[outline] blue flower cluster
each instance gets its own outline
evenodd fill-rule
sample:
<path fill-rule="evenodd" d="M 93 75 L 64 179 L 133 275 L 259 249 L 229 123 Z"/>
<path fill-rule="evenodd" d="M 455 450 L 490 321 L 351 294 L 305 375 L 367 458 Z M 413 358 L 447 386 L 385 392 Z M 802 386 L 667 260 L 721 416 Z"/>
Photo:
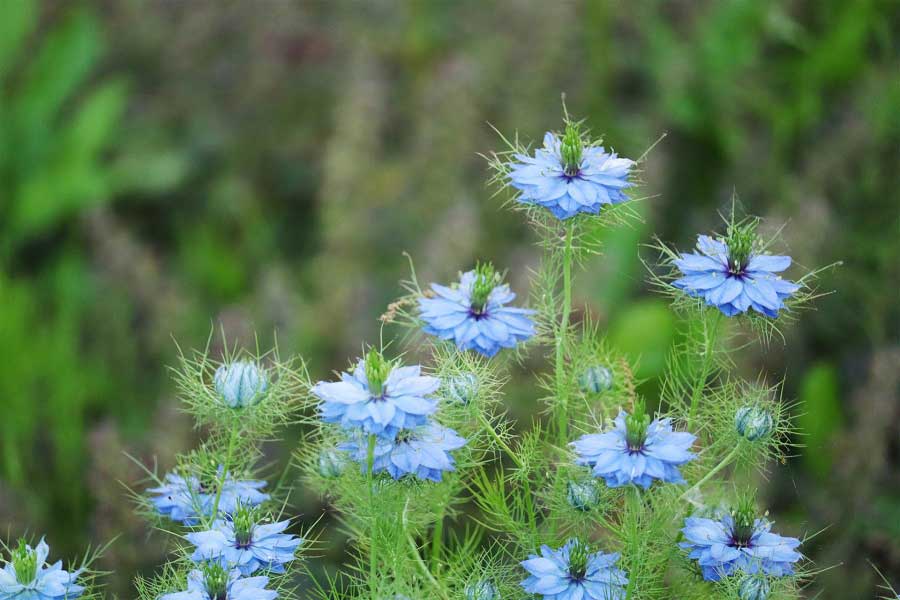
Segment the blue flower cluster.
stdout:
<path fill-rule="evenodd" d="M 269 579 L 265 576 L 242 578 L 239 570 L 226 571 L 220 566 L 215 563 L 210 563 L 190 572 L 187 579 L 187 590 L 163 595 L 158 600 L 273 600 L 279 596 L 276 591 L 266 589 Z"/>
<path fill-rule="evenodd" d="M 166 475 L 161 485 L 147 490 L 151 494 L 150 501 L 160 514 L 187 525 L 196 525 L 201 519 L 210 517 L 218 494 L 218 515 L 231 515 L 241 504 L 258 505 L 269 499 L 269 495 L 261 491 L 266 485 L 265 481 L 251 480 L 238 480 L 227 474 L 221 484 L 221 494 L 218 493 L 218 481 L 206 483 L 196 476 L 184 476 L 173 472 Z M 222 470 L 220 466 L 219 478 Z"/>
<path fill-rule="evenodd" d="M 196 547 L 191 559 L 197 562 L 214 560 L 231 569 L 237 569 L 242 576 L 248 576 L 261 569 L 275 573 L 283 573 L 285 564 L 293 560 L 297 549 L 304 540 L 293 535 L 282 533 L 290 525 L 288 520 L 272 523 L 257 523 L 250 512 L 250 519 L 239 519 L 240 514 L 232 521 L 220 520 L 215 522 L 210 530 L 186 534 L 185 538 Z"/>
<path fill-rule="evenodd" d="M 462 274 L 458 284 L 450 287 L 432 283 L 432 296 L 419 298 L 420 315 L 425 324 L 423 330 L 427 333 L 446 340 L 453 340 L 459 349 L 476 351 L 485 356 L 492 357 L 503 348 L 512 348 L 535 334 L 534 322 L 529 318 L 536 311 L 506 305 L 514 300 L 516 296 L 494 271 L 488 263 Z"/>
<path fill-rule="evenodd" d="M 649 415 L 644 414 L 643 406 L 639 405 L 632 415 L 621 411 L 614 421 L 614 429 L 604 433 L 585 435 L 570 444 L 576 452 L 576 464 L 590 466 L 594 475 L 603 478 L 609 487 L 619 487 L 630 483 L 647 489 L 655 479 L 670 483 L 684 483 L 678 467 L 695 457 L 689 450 L 696 438 L 688 432 L 674 432 L 669 419 L 650 421 Z"/>
<path fill-rule="evenodd" d="M 623 600 L 627 597 L 625 587 L 628 582 L 626 573 L 615 566 L 621 556 L 617 553 L 591 553 L 585 544 L 576 539 L 572 539 L 556 551 L 545 545 L 541 546 L 539 555 L 533 555 L 520 563 L 530 575 L 521 585 L 527 593 L 540 594 L 547 600 Z"/>
<path fill-rule="evenodd" d="M 21 540 L 12 554 L 11 558 L 0 571 L 0 600 L 64 600 L 77 598 L 83 594 L 84 587 L 75 583 L 83 571 L 69 572 L 63 569 L 61 561 L 51 564 L 47 563 L 49 547 L 42 538 L 35 549 Z"/>
<path fill-rule="evenodd" d="M 337 423 L 348 432 L 349 440 L 338 447 L 361 465 L 363 472 L 368 472 L 370 439 L 374 435 L 374 443 L 371 468 L 373 473 L 386 472 L 395 479 L 410 475 L 426 480 L 441 481 L 443 472 L 455 470 L 454 461 L 449 452 L 461 448 L 467 441 L 451 429 L 439 425 L 430 418 L 437 411 L 438 399 L 431 397 L 442 385 L 438 378 L 422 375 L 420 366 L 400 366 L 384 359 L 380 352 L 372 350 L 358 364 L 353 374 L 343 373 L 339 382 L 317 382 L 312 391 L 321 400 L 320 411 L 322 420 L 327 423 Z"/>

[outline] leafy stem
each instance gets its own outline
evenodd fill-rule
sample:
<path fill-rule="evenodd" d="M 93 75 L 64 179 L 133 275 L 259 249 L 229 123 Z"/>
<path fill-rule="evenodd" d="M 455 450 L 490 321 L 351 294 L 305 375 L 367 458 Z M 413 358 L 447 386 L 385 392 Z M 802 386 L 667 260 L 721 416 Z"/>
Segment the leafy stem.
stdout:
<path fill-rule="evenodd" d="M 566 224 L 565 241 L 563 256 L 563 303 L 559 329 L 556 340 L 555 370 L 559 443 L 562 448 L 567 443 L 568 405 L 568 388 L 565 378 L 565 355 L 567 348 L 567 339 L 572 301 L 572 290 L 571 275 L 572 265 L 574 225 L 571 221 Z"/>

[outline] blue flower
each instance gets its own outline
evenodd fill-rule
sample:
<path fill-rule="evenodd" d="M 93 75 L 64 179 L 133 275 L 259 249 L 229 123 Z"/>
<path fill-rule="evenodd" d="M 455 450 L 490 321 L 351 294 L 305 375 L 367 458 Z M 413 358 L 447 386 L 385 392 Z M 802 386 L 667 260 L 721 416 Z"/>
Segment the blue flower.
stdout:
<path fill-rule="evenodd" d="M 225 568 L 237 568 L 243 576 L 247 576 L 261 569 L 265 569 L 275 573 L 283 573 L 285 564 L 295 559 L 296 550 L 304 540 L 293 535 L 281 533 L 290 525 L 288 520 L 266 524 L 258 523 L 254 511 L 245 507 L 239 507 L 231 521 L 217 520 L 209 531 L 191 532 L 184 537 L 197 547 L 191 557 L 194 562 L 213 560 L 219 561 Z"/>
<path fill-rule="evenodd" d="M 238 570 L 227 572 L 219 565 L 215 563 L 210 563 L 190 572 L 188 576 L 187 590 L 163 595 L 158 600 L 273 600 L 279 596 L 276 591 L 264 589 L 270 578 L 262 576 L 242 578 Z"/>
<path fill-rule="evenodd" d="M 776 577 L 793 574 L 793 564 L 803 556 L 795 549 L 802 543 L 796 538 L 781 536 L 770 531 L 771 525 L 766 519 L 755 519 L 747 510 L 739 510 L 732 514 L 727 513 L 716 519 L 697 517 L 687 517 L 682 531 L 686 540 L 678 545 L 689 552 L 689 558 L 697 560 L 705 580 L 716 581 L 737 571 L 747 573 L 762 573 Z"/>
<path fill-rule="evenodd" d="M 621 411 L 614 421 L 614 429 L 605 433 L 584 435 L 572 444 L 577 455 L 576 464 L 591 466 L 595 476 L 604 478 L 608 487 L 618 487 L 632 483 L 647 489 L 655 479 L 670 483 L 684 483 L 677 467 L 695 458 L 689 450 L 696 438 L 690 433 L 673 431 L 669 419 L 654 420 L 651 424 L 649 415 L 644 414 L 643 408 L 640 404 L 631 416 Z"/>
<path fill-rule="evenodd" d="M 424 480 L 441 481 L 443 472 L 455 470 L 454 460 L 449 452 L 461 448 L 467 442 L 453 430 L 429 421 L 425 426 L 400 431 L 395 440 L 378 439 L 374 449 L 373 473 L 387 471 L 395 480 L 407 475 L 413 475 Z M 352 458 L 360 463 L 362 471 L 366 473 L 368 460 L 368 444 L 365 438 L 361 437 L 356 440 L 341 444 L 340 448 L 351 453 Z"/>
<path fill-rule="evenodd" d="M 244 361 L 237 361 L 232 363 L 221 365 L 214 374 L 214 383 L 216 391 L 225 403 L 232 408 L 240 408 L 253 405 L 261 400 L 268 387 L 266 372 L 255 364 Z"/>
<path fill-rule="evenodd" d="M 525 204 L 532 204 L 547 207 L 558 219 L 567 219 L 579 213 L 597 214 L 603 205 L 621 203 L 628 199 L 623 190 L 633 185 L 628 179 L 631 170 L 635 163 L 630 159 L 618 157 L 615 152 L 607 153 L 602 146 L 585 145 L 577 125 L 570 122 L 562 139 L 552 132 L 545 133 L 543 148 L 536 150 L 533 157 L 522 154 L 515 154 L 516 162 L 510 166 L 509 178 L 511 186 L 520 191 L 518 201 Z"/>
<path fill-rule="evenodd" d="M 704 235 L 698 236 L 697 253 L 685 253 L 673 262 L 683 275 L 672 284 L 691 296 L 702 298 L 708 305 L 716 307 L 728 317 L 746 312 L 750 309 L 769 317 L 775 318 L 787 299 L 801 287 L 775 274 L 790 267 L 791 257 L 757 253 L 752 231 L 731 227 L 729 237 L 720 241 Z"/>
<path fill-rule="evenodd" d="M 440 387 L 440 380 L 435 377 L 421 375 L 421 366 L 398 367 L 383 359 L 379 353 L 373 350 L 368 353 L 366 359 L 359 361 L 353 373 L 342 373 L 340 382 L 318 382 L 312 392 L 323 402 L 320 406 L 322 421 L 330 423 L 339 423 L 344 429 L 359 429 L 368 434 L 376 434 L 388 440 L 393 439 L 399 430 L 418 426 L 427 422 L 427 417 L 436 411 L 438 400 L 428 397 Z"/>
<path fill-rule="evenodd" d="M 165 476 L 163 485 L 147 490 L 152 495 L 150 500 L 160 514 L 188 525 L 196 525 L 201 518 L 211 516 L 217 493 L 217 482 L 206 483 L 194 476 L 184 476 L 174 473 L 170 473 Z M 228 474 L 224 480 L 218 506 L 218 512 L 225 515 L 230 514 L 241 504 L 257 505 L 269 499 L 269 495 L 260 491 L 267 484 L 263 481 L 251 480 L 237 480 Z"/>
<path fill-rule="evenodd" d="M 624 587 L 629 582 L 625 572 L 614 566 L 621 556 L 617 553 L 590 553 L 586 545 L 578 540 L 569 540 L 560 550 L 554 550 L 545 545 L 541 546 L 541 555 L 531 555 L 529 559 L 520 563 L 531 575 L 521 583 L 526 592 L 542 595 L 547 600 L 624 600 L 626 593 Z"/>
<path fill-rule="evenodd" d="M 432 283 L 433 297 L 419 298 L 420 315 L 425 323 L 423 330 L 442 339 L 454 341 L 459 349 L 476 351 L 487 357 L 492 357 L 502 348 L 510 348 L 534 335 L 535 327 L 529 316 L 536 312 L 532 310 L 505 306 L 517 297 L 510 290 L 508 285 L 502 284 L 490 265 L 479 265 L 476 269 L 462 274 L 459 284 L 453 288 Z"/>
<path fill-rule="evenodd" d="M 49 552 L 49 548 L 42 538 L 35 549 L 20 540 L 18 547 L 11 552 L 12 556 L 0 572 L 0 600 L 60 600 L 76 598 L 82 595 L 84 588 L 75 582 L 83 570 L 71 572 L 63 570 L 61 560 L 51 565 L 46 562 Z"/>

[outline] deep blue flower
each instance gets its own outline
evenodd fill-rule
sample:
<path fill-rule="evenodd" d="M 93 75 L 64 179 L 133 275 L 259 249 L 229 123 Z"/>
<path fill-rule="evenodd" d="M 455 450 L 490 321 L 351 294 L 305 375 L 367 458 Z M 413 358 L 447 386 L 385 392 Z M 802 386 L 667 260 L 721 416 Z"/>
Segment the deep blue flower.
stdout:
<path fill-rule="evenodd" d="M 458 286 L 448 287 L 432 283 L 431 288 L 435 296 L 419 298 L 420 315 L 425 323 L 424 331 L 445 340 L 453 340 L 459 349 L 476 351 L 487 357 L 492 357 L 502 348 L 513 348 L 516 344 L 533 336 L 535 332 L 534 324 L 529 316 L 536 312 L 532 310 L 505 306 L 517 297 L 506 284 L 502 284 L 490 265 L 479 265 L 476 269 L 462 274 Z"/>
<path fill-rule="evenodd" d="M 626 593 L 624 587 L 629 582 L 625 572 L 614 566 L 621 556 L 617 553 L 591 553 L 581 541 L 572 539 L 556 551 L 545 545 L 541 546 L 541 555 L 532 555 L 520 564 L 531 574 L 521 585 L 527 592 L 541 595 L 548 600 L 624 600 Z"/>
<path fill-rule="evenodd" d="M 407 475 L 413 475 L 424 480 L 441 481 L 443 472 L 455 470 L 454 459 L 449 452 L 465 446 L 466 441 L 453 430 L 432 422 L 424 426 L 400 431 L 395 440 L 378 439 L 374 449 L 373 473 L 387 471 L 395 480 Z M 361 436 L 356 440 L 342 444 L 339 448 L 349 451 L 354 460 L 360 463 L 362 471 L 366 472 L 368 464 L 368 441 Z"/>
<path fill-rule="evenodd" d="M 217 482 L 205 483 L 195 476 L 186 477 L 175 473 L 169 473 L 165 477 L 162 485 L 148 490 L 151 495 L 150 500 L 160 514 L 188 525 L 196 525 L 201 518 L 211 516 L 217 493 Z M 222 485 L 222 491 L 219 498 L 218 511 L 221 515 L 231 514 L 240 505 L 257 505 L 269 499 L 269 495 L 260 491 L 267 483 L 263 481 L 253 480 L 236 480 L 229 474 Z"/>
<path fill-rule="evenodd" d="M 245 507 L 239 507 L 231 521 L 217 520 L 210 530 L 190 533 L 184 537 L 197 547 L 190 558 L 196 562 L 214 560 L 219 561 L 225 568 L 237 568 L 244 577 L 262 569 L 276 573 L 283 573 L 285 564 L 295 559 L 296 550 L 304 540 L 293 535 L 281 533 L 291 524 L 288 520 L 272 523 L 258 523 L 254 511 Z"/>
<path fill-rule="evenodd" d="M 621 411 L 614 421 L 614 429 L 604 433 L 584 435 L 571 444 L 576 452 L 576 464 L 590 466 L 595 476 L 604 478 L 608 487 L 618 487 L 632 483 L 647 489 L 655 479 L 670 483 L 684 483 L 677 467 L 695 458 L 689 450 L 696 437 L 688 432 L 674 432 L 669 419 L 650 420 L 650 416 L 645 414 L 643 405 L 639 403 L 632 415 Z"/>
<path fill-rule="evenodd" d="M 567 219 L 579 213 L 597 214 L 603 205 L 621 203 L 629 198 L 623 191 L 634 184 L 627 180 L 635 161 L 619 157 L 615 152 L 607 153 L 602 146 L 585 145 L 576 123 L 568 123 L 562 140 L 552 132 L 545 133 L 543 148 L 535 151 L 534 158 L 520 153 L 515 155 L 516 162 L 510 165 L 509 180 L 512 187 L 520 191 L 518 202 L 547 207 L 558 219 Z"/>
<path fill-rule="evenodd" d="M 61 560 L 51 565 L 47 563 L 49 548 L 42 538 L 35 549 L 21 541 L 12 554 L 11 558 L 0 571 L 0 600 L 56 600 L 73 599 L 82 595 L 84 588 L 75 582 L 83 570 L 71 572 L 63 570 Z"/>
<path fill-rule="evenodd" d="M 239 408 L 249 406 L 260 401 L 268 387 L 268 380 L 265 371 L 255 364 L 247 361 L 238 361 L 221 365 L 214 374 L 214 383 L 216 391 L 225 403 L 232 408 Z"/>
<path fill-rule="evenodd" d="M 375 350 L 369 352 L 364 360 L 360 360 L 352 374 L 342 373 L 340 382 L 318 382 L 312 391 L 322 402 L 320 406 L 322 420 L 329 423 L 339 423 L 344 429 L 359 429 L 368 434 L 375 434 L 389 440 L 394 438 L 399 430 L 418 426 L 427 422 L 427 417 L 436 411 L 438 401 L 430 397 L 440 386 L 440 380 L 435 377 L 421 375 L 421 366 L 398 367 L 387 361 Z"/>
<path fill-rule="evenodd" d="M 270 578 L 262 576 L 242 578 L 238 570 L 227 572 L 219 565 L 215 563 L 210 563 L 190 572 L 187 579 L 187 590 L 163 595 L 158 600 L 273 600 L 279 596 L 276 591 L 264 589 Z"/>
<path fill-rule="evenodd" d="M 745 230 L 738 229 L 731 232 L 727 239 L 717 240 L 705 235 L 698 236 L 697 253 L 685 253 L 673 262 L 683 275 L 672 284 L 691 296 L 702 298 L 708 305 L 717 307 L 723 314 L 730 317 L 752 309 L 773 319 L 784 306 L 784 302 L 801 287 L 775 274 L 788 268 L 791 263 L 791 257 L 763 254 L 756 252 L 752 229 L 748 234 Z"/>
<path fill-rule="evenodd" d="M 682 531 L 686 540 L 679 545 L 689 552 L 689 558 L 697 560 L 705 580 L 715 581 L 739 571 L 746 573 L 762 573 L 776 577 L 793 574 L 793 564 L 803 556 L 795 549 L 802 543 L 796 538 L 781 536 L 770 531 L 771 525 L 766 519 L 755 519 L 749 511 L 739 510 L 734 515 L 726 513 L 717 519 L 701 517 L 687 517 Z"/>

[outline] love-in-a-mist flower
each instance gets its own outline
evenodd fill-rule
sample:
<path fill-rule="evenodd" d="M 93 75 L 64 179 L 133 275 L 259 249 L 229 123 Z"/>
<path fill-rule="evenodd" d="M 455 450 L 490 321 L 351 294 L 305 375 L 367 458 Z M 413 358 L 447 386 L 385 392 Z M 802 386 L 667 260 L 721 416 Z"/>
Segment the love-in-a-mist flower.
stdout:
<path fill-rule="evenodd" d="M 637 402 L 633 413 L 620 412 L 614 421 L 614 428 L 608 432 L 584 435 L 571 444 L 576 453 L 576 464 L 591 466 L 594 476 L 604 478 L 608 487 L 618 487 L 633 483 L 646 489 L 656 480 L 671 483 L 684 483 L 678 467 L 694 458 L 690 448 L 696 438 L 690 433 L 673 431 L 670 419 L 653 420 L 646 414 L 643 402 Z"/>
<path fill-rule="evenodd" d="M 434 296 L 419 298 L 420 315 L 425 324 L 423 331 L 446 340 L 453 340 L 459 349 L 476 351 L 487 357 L 492 357 L 502 348 L 511 348 L 534 335 L 535 328 L 530 316 L 536 312 L 528 309 L 506 306 L 517 297 L 502 280 L 501 275 L 488 263 L 481 263 L 473 270 L 462 274 L 458 285 L 448 287 L 434 283 L 430 286 Z"/>
<path fill-rule="evenodd" d="M 713 306 L 729 317 L 751 310 L 773 318 L 778 316 L 778 311 L 785 306 L 784 302 L 800 289 L 799 285 L 776 275 L 789 267 L 791 263 L 791 257 L 765 254 L 760 250 L 760 243 L 756 231 L 757 221 L 730 224 L 726 237 L 717 240 L 705 235 L 698 236 L 697 253 L 683 253 L 673 262 L 683 276 L 672 284 L 690 296 L 702 298 L 708 306 Z"/>
<path fill-rule="evenodd" d="M 261 569 L 283 574 L 285 564 L 293 560 L 297 549 L 302 543 L 302 539 L 294 535 L 282 533 L 290 524 L 288 520 L 272 523 L 259 523 L 257 511 L 251 507 L 239 506 L 230 520 L 217 520 L 210 530 L 186 534 L 185 538 L 195 546 L 191 559 L 196 562 L 213 560 L 218 561 L 224 566 L 238 569 L 243 576 L 247 576 Z"/>
<path fill-rule="evenodd" d="M 744 500 L 737 509 L 718 518 L 687 517 L 682 531 L 686 541 L 680 543 L 681 547 L 689 552 L 688 557 L 696 560 L 706 580 L 717 581 L 738 571 L 751 574 L 760 573 L 778 577 L 793 574 L 793 565 L 803 557 L 797 550 L 801 542 L 797 538 L 781 536 L 771 531 L 771 523 L 765 519 L 757 517 L 752 502 Z"/>
<path fill-rule="evenodd" d="M 17 547 L 11 551 L 11 557 L 0 572 L 0 600 L 61 600 L 80 597 L 84 591 L 84 587 L 77 584 L 77 579 L 82 572 L 81 570 L 70 572 L 63 570 L 61 560 L 51 565 L 47 563 L 50 548 L 42 539 L 35 549 L 20 539 Z"/>
<path fill-rule="evenodd" d="M 444 472 L 455 470 L 454 459 L 450 452 L 464 446 L 467 442 L 453 430 L 433 422 L 413 429 L 400 430 L 394 440 L 378 439 L 374 448 L 373 473 L 386 471 L 396 480 L 408 475 L 412 475 L 424 480 L 441 481 Z M 349 452 L 355 461 L 360 463 L 362 471 L 366 473 L 368 466 L 368 440 L 362 435 L 353 440 L 341 445 L 340 448 Z"/>
<path fill-rule="evenodd" d="M 160 596 L 159 600 L 273 600 L 278 597 L 277 591 L 265 589 L 270 578 L 264 576 L 242 578 L 238 570 L 227 571 L 220 563 L 210 562 L 202 565 L 188 574 L 186 591 L 170 593 Z"/>
<path fill-rule="evenodd" d="M 246 361 L 236 361 L 221 365 L 214 374 L 214 386 L 219 397 L 231 408 L 240 408 L 253 405 L 261 400 L 268 388 L 268 379 L 265 371 L 256 364 Z"/>
<path fill-rule="evenodd" d="M 257 505 L 269 499 L 269 495 L 261 491 L 266 485 L 266 481 L 234 479 L 230 474 L 225 477 L 222 486 L 221 494 L 217 494 L 221 473 L 221 467 L 216 477 L 205 480 L 192 475 L 185 476 L 174 472 L 167 473 L 161 486 L 148 489 L 150 500 L 160 514 L 188 525 L 195 525 L 202 518 L 211 516 L 218 495 L 218 514 L 223 515 L 232 514 L 238 505 Z"/>
<path fill-rule="evenodd" d="M 626 573 L 615 566 L 620 557 L 618 553 L 592 553 L 586 544 L 577 539 L 571 539 L 561 548 L 555 551 L 546 545 L 541 546 L 539 555 L 531 555 L 529 559 L 520 563 L 530 575 L 521 585 L 527 592 L 541 595 L 548 600 L 623 600 L 626 596 L 625 586 L 629 583 Z"/>
<path fill-rule="evenodd" d="M 430 396 L 439 389 L 440 382 L 439 378 L 421 375 L 421 366 L 401 367 L 385 359 L 381 353 L 373 349 L 357 365 L 352 373 L 342 373 L 340 382 L 318 382 L 311 391 L 323 402 L 319 406 L 322 420 L 329 423 L 339 423 L 344 429 L 358 430 L 390 440 L 394 438 L 399 430 L 418 426 L 427 422 L 427 417 L 436 411 L 438 401 Z"/>
<path fill-rule="evenodd" d="M 559 219 L 567 219 L 579 213 L 597 214 L 603 205 L 619 203 L 629 199 L 623 190 L 633 185 L 628 179 L 635 161 L 620 157 L 614 152 L 606 152 L 602 146 L 587 143 L 577 123 L 567 121 L 565 132 L 561 139 L 552 131 L 545 134 L 543 148 L 536 150 L 533 157 L 523 154 L 515 154 L 515 162 L 510 164 L 509 184 L 520 192 L 517 199 L 521 203 L 542 206 L 548 209 Z"/>

